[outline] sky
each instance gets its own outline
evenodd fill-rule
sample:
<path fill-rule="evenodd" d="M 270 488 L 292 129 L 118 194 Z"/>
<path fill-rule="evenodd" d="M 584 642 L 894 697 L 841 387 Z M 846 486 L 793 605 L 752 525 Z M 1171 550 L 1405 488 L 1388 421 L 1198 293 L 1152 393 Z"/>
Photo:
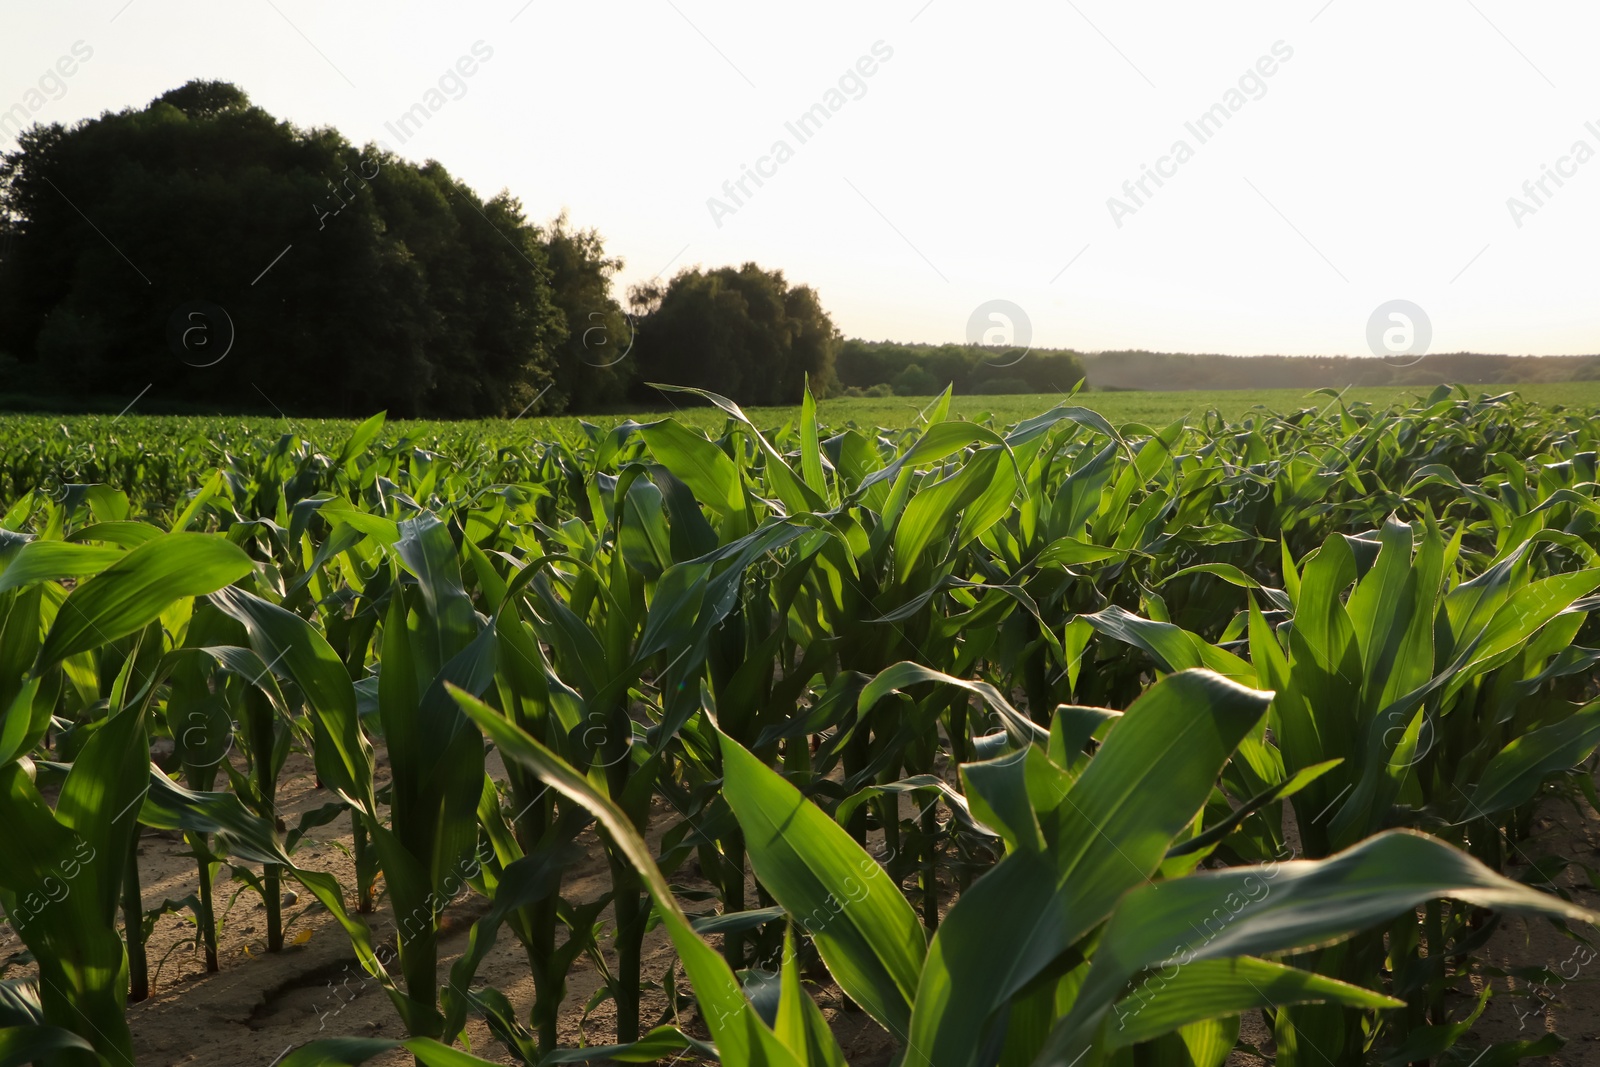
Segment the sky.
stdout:
<path fill-rule="evenodd" d="M 815 289 L 845 335 L 912 342 L 988 341 L 1074 349 L 1356 355 L 1463 351 L 1545 355 L 1600 353 L 1600 256 L 1600 71 L 1589 56 L 1600 22 L 1593 3 L 1512 4 L 1509 0 L 1280 0 L 1231 4 L 889 0 L 772 5 L 705 0 L 369 2 L 124 0 L 12 3 L 0 41 L 0 116 L 20 105 L 32 121 L 67 123 L 146 102 L 194 77 L 233 81 L 270 113 L 303 126 L 334 126 L 358 145 L 377 140 L 411 160 L 437 159 L 485 197 L 507 188 L 536 221 L 566 210 L 626 261 L 619 288 L 680 270 L 754 261 Z M 416 105 L 427 120 L 396 125 Z"/>

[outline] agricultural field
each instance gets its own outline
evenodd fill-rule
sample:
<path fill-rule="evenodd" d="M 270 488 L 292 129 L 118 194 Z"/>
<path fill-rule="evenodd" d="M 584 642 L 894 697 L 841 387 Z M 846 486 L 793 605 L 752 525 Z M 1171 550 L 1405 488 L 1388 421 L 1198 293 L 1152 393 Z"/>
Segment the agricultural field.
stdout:
<path fill-rule="evenodd" d="M 654 416 L 447 423 L 186 417 L 9 415 L 0 421 L 0 1053 L 0 1064 L 548 1064 L 651 1061 L 820 1067 L 1500 1065 L 1595 1062 L 1595 754 L 1600 738 L 1600 511 L 1596 479 L 1600 382 L 1547 387 L 838 400 L 751 411 L 704 393 Z"/>

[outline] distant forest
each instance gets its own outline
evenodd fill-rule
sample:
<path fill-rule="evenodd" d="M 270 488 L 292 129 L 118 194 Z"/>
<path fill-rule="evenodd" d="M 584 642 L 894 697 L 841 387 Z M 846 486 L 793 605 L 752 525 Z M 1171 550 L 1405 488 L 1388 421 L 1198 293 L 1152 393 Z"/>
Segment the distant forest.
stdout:
<path fill-rule="evenodd" d="M 1532 383 L 1600 379 L 1600 356 L 1534 357 L 1458 353 L 1389 359 L 1366 356 L 1241 356 L 1123 351 L 1086 353 L 1057 349 L 1018 350 L 958 345 L 907 344 L 850 339 L 842 344 L 834 370 L 843 395 L 924 395 L 952 385 L 957 393 L 1063 392 L 1080 379 L 1093 391 L 1202 390 L 1368 386 L 1429 386 L 1447 383 Z"/>

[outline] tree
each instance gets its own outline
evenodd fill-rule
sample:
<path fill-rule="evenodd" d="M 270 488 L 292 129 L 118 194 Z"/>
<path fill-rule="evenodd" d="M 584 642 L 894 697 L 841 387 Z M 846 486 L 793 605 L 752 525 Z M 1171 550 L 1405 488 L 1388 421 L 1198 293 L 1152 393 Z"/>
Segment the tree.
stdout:
<path fill-rule="evenodd" d="M 594 229 L 573 229 L 565 211 L 546 227 L 542 244 L 549 267 L 552 299 L 564 318 L 565 339 L 555 347 L 555 387 L 551 396 L 567 410 L 590 411 L 624 402 L 634 373 L 635 323 L 611 294 L 612 277 L 623 267 L 623 260 L 606 256 L 600 234 Z"/>
<path fill-rule="evenodd" d="M 895 376 L 890 383 L 895 395 L 908 396 L 926 396 L 938 393 L 946 384 L 939 381 L 935 375 L 918 363 L 910 363 Z"/>
<path fill-rule="evenodd" d="M 151 402 L 180 401 L 351 414 L 386 408 L 396 415 L 495 415 L 524 411 L 554 379 L 554 349 L 563 336 L 561 316 L 552 302 L 545 246 L 515 199 L 503 193 L 485 202 L 434 160 L 417 166 L 370 145 L 359 151 L 332 129 L 302 129 L 273 118 L 233 84 L 196 81 L 166 93 L 142 109 L 126 109 L 72 125 L 34 126 L 0 162 L 0 215 L 11 238 L 0 268 L 0 348 L 22 363 L 22 375 L 34 388 L 132 397 L 149 387 Z M 552 410 L 547 396 L 531 410 Z"/>
<path fill-rule="evenodd" d="M 766 271 L 751 262 L 738 268 L 684 269 L 667 284 L 636 286 L 630 295 L 639 319 L 636 346 L 640 383 L 659 382 L 704 388 L 727 396 L 742 404 L 779 405 L 796 403 L 808 377 L 814 393 L 825 393 L 832 384 L 834 359 L 840 344 L 840 334 L 810 286 L 789 286 L 781 270 Z M 646 387 L 634 390 L 637 399 L 658 401 L 660 397 Z"/>

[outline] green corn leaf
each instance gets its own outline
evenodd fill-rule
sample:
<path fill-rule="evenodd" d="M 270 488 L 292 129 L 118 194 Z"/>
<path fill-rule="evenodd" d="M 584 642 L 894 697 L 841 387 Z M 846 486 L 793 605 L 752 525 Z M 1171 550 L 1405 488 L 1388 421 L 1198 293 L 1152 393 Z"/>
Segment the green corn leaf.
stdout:
<path fill-rule="evenodd" d="M 1533 798 L 1543 783 L 1552 775 L 1578 767 L 1600 743 L 1600 700 L 1591 702 L 1564 719 L 1517 737 L 1491 759 L 1477 783 L 1461 815 L 1462 821 L 1500 813 L 1521 805 Z"/>
<path fill-rule="evenodd" d="M 215 836 L 218 849 L 233 857 L 258 864 L 276 864 L 298 881 L 329 911 L 346 933 L 365 972 L 380 982 L 409 1030 L 425 1024 L 424 1014 L 396 987 L 374 945 L 369 928 L 345 909 L 343 888 L 332 874 L 300 868 L 286 851 L 272 823 L 247 808 L 235 793 L 190 791 L 167 778 L 156 766 L 148 767 L 148 788 L 138 815 L 140 823 L 159 829 L 186 831 Z"/>
<path fill-rule="evenodd" d="M 1221 842 L 1251 815 L 1272 802 L 1292 796 L 1340 764 L 1342 760 L 1330 760 L 1307 767 L 1245 801 L 1227 817 L 1212 827 L 1168 851 L 1168 859 L 1203 850 Z"/>
<path fill-rule="evenodd" d="M 20 756 L 26 756 L 47 732 L 50 720 L 50 705 L 37 699 L 40 682 L 37 677 L 22 678 L 22 684 L 8 705 L 0 713 L 0 766 L 8 763 Z"/>
<path fill-rule="evenodd" d="M 640 431 L 655 458 L 692 491 L 696 499 L 724 517 L 735 515 L 744 509 L 744 493 L 737 467 L 723 450 L 704 436 L 686 428 L 672 418 L 641 427 Z"/>
<path fill-rule="evenodd" d="M 1038 747 L 1031 745 L 990 760 L 961 764 L 960 774 L 975 817 L 1004 838 L 1009 850 L 1026 849 L 1042 854 L 1048 846 L 1029 795 L 1027 765 L 1029 761 L 1041 758 Z"/>
<path fill-rule="evenodd" d="M 1207 668 L 1241 684 L 1256 684 L 1258 670 L 1230 652 L 1212 645 L 1173 624 L 1143 618 L 1113 605 L 1099 612 L 1080 616 L 1101 632 L 1142 649 L 1154 658 L 1159 669 L 1168 672 L 1197 668 Z"/>
<path fill-rule="evenodd" d="M 1600 588 L 1600 568 L 1555 575 L 1530 583 L 1514 592 L 1495 613 L 1470 649 L 1470 659 L 1455 670 L 1446 691 L 1447 696 L 1461 687 L 1475 674 L 1487 669 L 1502 657 L 1512 654 L 1534 634 L 1557 616 L 1573 609 L 1575 603 Z"/>
<path fill-rule="evenodd" d="M 548 898 L 557 888 L 562 866 L 580 860 L 583 854 L 575 849 L 552 849 L 514 860 L 504 867 L 495 886 L 490 910 L 470 927 L 468 948 L 451 967 L 449 981 L 441 993 L 445 1020 L 444 1033 L 453 1037 L 462 1031 L 470 1004 L 468 990 L 483 959 L 493 947 L 499 929 L 513 913 Z"/>
<path fill-rule="evenodd" d="M 222 471 L 218 470 L 207 480 L 200 490 L 196 492 L 172 524 L 171 531 L 176 532 L 187 530 L 203 507 L 212 500 L 223 493 L 227 484 Z"/>
<path fill-rule="evenodd" d="M 765 463 L 764 473 L 773 493 L 793 512 L 798 513 L 822 509 L 824 497 L 793 471 L 785 457 L 769 441 L 756 425 L 734 401 L 715 393 L 697 388 L 653 383 L 653 387 L 666 392 L 682 392 L 700 396 L 708 400 L 742 424 L 763 454 Z"/>
<path fill-rule="evenodd" d="M 353 1067 L 392 1050 L 405 1049 L 424 1067 L 496 1067 L 500 1061 L 482 1059 L 429 1038 L 392 1039 L 335 1038 L 314 1041 L 296 1050 L 282 1061 L 283 1067 Z M 634 1044 L 556 1050 L 538 1060 L 540 1067 L 571 1064 L 604 1063 L 654 1063 L 688 1052 L 714 1059 L 717 1049 L 670 1026 L 656 1027 Z"/>
<path fill-rule="evenodd" d="M 851 496 L 856 499 L 881 482 L 897 479 L 904 469 L 925 463 L 934 463 L 973 444 L 1004 446 L 1004 439 L 990 430 L 965 422 L 945 422 L 930 425 L 913 446 L 890 463 L 865 476 Z"/>
<path fill-rule="evenodd" d="M 425 1037 L 400 1040 L 348 1037 L 318 1040 L 306 1044 L 281 1061 L 282 1067 L 353 1067 L 389 1051 L 402 1048 L 411 1053 L 417 1063 L 429 1067 L 495 1067 L 495 1061 L 485 1060 Z"/>
<path fill-rule="evenodd" d="M 130 549 L 161 536 L 166 532 L 157 527 L 141 522 L 130 521 L 99 522 L 76 530 L 66 538 L 71 542 L 101 542 L 125 549 Z"/>
<path fill-rule="evenodd" d="M 149 751 L 142 704 L 113 715 L 88 739 L 69 770 L 53 813 L 20 762 L 0 766 L 0 889 L 12 925 L 38 960 L 44 1023 L 79 1034 L 107 1059 L 132 1062 L 131 1036 L 125 1016 L 128 974 L 126 954 L 115 928 L 124 868 L 137 833 L 139 804 L 145 793 Z"/>
<path fill-rule="evenodd" d="M 796 959 L 793 930 L 791 926 L 785 932 L 778 1008 L 774 1028 L 776 1035 L 806 1067 L 847 1067 L 842 1050 L 816 1003 L 805 991 Z"/>
<path fill-rule="evenodd" d="M 124 554 L 122 558 L 74 589 L 63 602 L 41 648 L 34 669 L 36 674 L 68 657 L 131 634 L 158 618 L 169 605 L 183 598 L 216 592 L 250 573 L 253 563 L 242 550 L 216 534 L 173 533 L 150 541 Z"/>
<path fill-rule="evenodd" d="M 94 1055 L 94 1046 L 77 1034 L 59 1027 L 26 1025 L 0 1028 L 0 1067 L 22 1067 L 34 1063 L 51 1063 L 56 1054 L 71 1051 L 81 1051 Z"/>
<path fill-rule="evenodd" d="M 597 792 L 576 770 L 487 705 L 453 687 L 450 691 L 467 715 L 494 741 L 504 758 L 518 762 L 537 773 L 548 786 L 592 812 L 616 849 L 638 870 L 690 978 L 705 1021 L 724 1062 L 785 1067 L 803 1067 L 746 1000 L 726 960 L 694 932 L 645 843 L 626 814 L 610 800 Z"/>
<path fill-rule="evenodd" d="M 978 695 L 991 710 L 1001 717 L 1006 729 L 1018 743 L 1047 744 L 1050 732 L 1016 710 L 993 686 L 985 682 L 973 682 L 940 672 L 910 661 L 902 661 L 879 672 L 863 688 L 857 700 L 858 713 L 864 716 L 884 697 L 896 691 L 915 684 L 931 682 L 955 686 Z"/>
<path fill-rule="evenodd" d="M 1331 978 L 1251 956 L 1222 959 L 1198 959 L 1181 966 L 1175 964 L 1150 973 L 1112 1007 L 1106 1030 L 1106 1046 L 1109 1051 L 1154 1039 L 1195 1022 L 1235 1016 L 1251 1010 L 1300 1003 L 1335 1003 L 1358 1008 L 1378 1009 L 1404 1007 L 1403 1001 Z"/>
<path fill-rule="evenodd" d="M 568 1064 L 608 1063 L 671 1063 L 673 1059 L 681 1059 L 686 1052 L 714 1060 L 718 1054 L 715 1046 L 692 1037 L 675 1027 L 663 1025 L 651 1030 L 631 1045 L 592 1046 L 583 1048 L 557 1049 L 543 1056 L 539 1061 L 540 1067 L 555 1067 Z"/>
<path fill-rule="evenodd" d="M 740 824 L 755 875 L 773 896 L 809 933 L 840 987 L 892 1033 L 905 1034 L 926 942 L 914 910 L 875 860 L 839 825 L 731 738 L 719 733 L 724 775 L 723 793 Z"/>
<path fill-rule="evenodd" d="M 126 493 L 108 484 L 96 483 L 92 484 L 69 484 L 62 487 L 63 513 L 69 515 L 85 505 L 98 522 L 123 521 L 128 518 L 131 503 Z"/>
<path fill-rule="evenodd" d="M 352 460 L 366 450 L 381 430 L 386 418 L 386 411 L 380 411 L 359 424 L 344 442 L 335 461 L 335 467 L 343 468 Z"/>
<path fill-rule="evenodd" d="M 1496 874 L 1478 861 L 1442 841 L 1414 832 L 1397 830 L 1382 833 L 1323 861 L 1302 860 L 1201 874 L 1133 889 L 1118 905 L 1096 949 L 1091 971 L 1069 1015 L 1058 1023 L 1038 1064 L 1071 1064 L 1110 1022 L 1108 1010 L 1129 981 L 1146 968 L 1180 966 L 1199 960 L 1291 952 L 1339 941 L 1435 898 L 1447 897 L 1483 907 L 1522 911 L 1589 923 L 1600 921 L 1599 915 Z"/>
<path fill-rule="evenodd" d="M 1364 667 L 1363 708 L 1369 715 L 1425 684 L 1433 673 L 1434 638 L 1433 629 L 1443 570 L 1443 544 L 1435 527 L 1428 525 L 1413 557 L 1413 533 L 1410 526 L 1391 517 L 1381 532 L 1382 547 L 1374 565 L 1358 583 L 1346 606 L 1360 648 Z"/>
<path fill-rule="evenodd" d="M 842 826 L 847 824 L 853 812 L 863 804 L 874 798 L 933 793 L 935 802 L 942 800 L 961 825 L 970 829 L 975 827 L 965 796 L 936 775 L 920 774 L 895 782 L 866 786 L 841 801 L 832 814 L 833 820 Z"/>
<path fill-rule="evenodd" d="M 1126 555 L 1126 551 L 1086 543 L 1073 537 L 1062 537 L 1050 543 L 1035 559 L 1035 565 L 1043 567 L 1052 566 L 1069 567 L 1120 558 Z"/>
<path fill-rule="evenodd" d="M 1190 823 L 1205 802 L 1226 759 L 1265 712 L 1272 694 L 1246 689 L 1208 671 L 1192 670 L 1166 676 L 1133 704 L 1112 729 L 1101 749 L 1061 798 L 1059 824 L 1050 851 L 1014 850 L 956 901 L 932 941 L 915 1000 L 909 1042 L 938 1064 L 964 1067 L 973 1063 L 986 1040 L 996 1011 L 1108 915 L 1120 896 L 1156 872 L 1175 835 Z M 995 923 L 997 915 L 1013 916 L 1013 922 Z M 1159 806 L 1148 801 L 1158 793 L 1163 799 Z"/>
<path fill-rule="evenodd" d="M 939 482 L 921 487 L 909 500 L 896 526 L 893 540 L 897 581 L 905 582 L 926 548 L 959 524 L 958 547 L 984 531 L 1008 511 L 1018 482 L 1014 460 L 1004 448 L 987 448 L 979 450 L 952 474 Z"/>
<path fill-rule="evenodd" d="M 830 501 L 837 498 L 830 494 L 823 467 L 818 425 L 816 403 L 807 381 L 803 392 L 801 420 L 801 453 L 802 475 L 807 485 L 822 498 Z"/>
<path fill-rule="evenodd" d="M 305 697 L 319 730 L 313 754 L 320 780 L 354 808 L 372 816 L 376 811 L 372 782 L 373 750 L 360 728 L 353 685 L 342 661 L 321 633 L 297 615 L 236 587 L 214 592 L 209 599 L 218 608 L 244 626 L 255 654 L 270 668 L 292 679 Z"/>
<path fill-rule="evenodd" d="M 86 578 L 98 573 L 127 556 L 127 552 L 117 547 L 61 541 L 34 540 L 27 543 L 9 556 L 9 562 L 0 556 L 0 594 L 38 582 Z"/>
<path fill-rule="evenodd" d="M 1152 587 L 1158 587 L 1178 578 L 1201 573 L 1213 575 L 1233 585 L 1248 589 L 1262 589 L 1260 584 L 1233 565 L 1221 563 L 1208 563 L 1195 565 L 1183 568 L 1163 577 L 1154 583 Z"/>
<path fill-rule="evenodd" d="M 384 517 L 358 508 L 342 498 L 334 498 L 319 505 L 317 511 L 329 522 L 335 524 L 346 524 L 358 531 L 374 538 L 381 543 L 392 546 L 398 542 L 400 537 L 399 524 Z"/>

